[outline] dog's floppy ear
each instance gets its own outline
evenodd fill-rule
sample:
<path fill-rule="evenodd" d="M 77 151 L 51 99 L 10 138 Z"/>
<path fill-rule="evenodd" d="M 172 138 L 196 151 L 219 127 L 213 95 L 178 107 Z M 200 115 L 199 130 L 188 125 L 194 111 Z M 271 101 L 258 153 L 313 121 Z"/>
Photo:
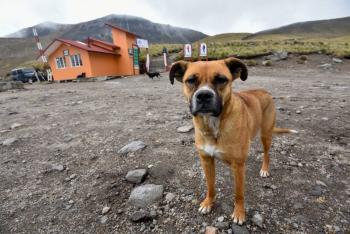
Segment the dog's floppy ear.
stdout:
<path fill-rule="evenodd" d="M 240 77 L 241 80 L 244 81 L 248 78 L 248 70 L 245 64 L 240 60 L 236 58 L 229 58 L 224 60 L 226 65 L 229 69 L 233 77 L 233 79 L 236 79 Z"/>
<path fill-rule="evenodd" d="M 170 70 L 169 75 L 170 82 L 173 86 L 174 82 L 174 78 L 176 78 L 177 81 L 182 82 L 183 77 L 187 68 L 188 62 L 184 61 L 178 61 L 173 64 Z"/>

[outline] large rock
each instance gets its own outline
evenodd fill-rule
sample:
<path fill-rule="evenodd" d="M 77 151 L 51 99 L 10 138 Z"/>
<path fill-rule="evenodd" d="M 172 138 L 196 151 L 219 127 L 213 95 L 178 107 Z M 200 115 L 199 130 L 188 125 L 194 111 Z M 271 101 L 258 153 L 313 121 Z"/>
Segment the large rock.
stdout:
<path fill-rule="evenodd" d="M 126 180 L 132 183 L 139 184 L 137 183 L 141 183 L 146 176 L 147 174 L 147 170 L 145 169 L 138 169 L 130 171 L 129 171 L 126 176 Z"/>
<path fill-rule="evenodd" d="M 232 224 L 231 228 L 234 234 L 249 234 L 249 232 L 245 226 L 240 226 L 236 224 Z"/>
<path fill-rule="evenodd" d="M 211 226 L 207 226 L 205 230 L 205 234 L 214 234 L 218 233 L 218 229 L 215 227 Z"/>
<path fill-rule="evenodd" d="M 263 227 L 263 218 L 261 214 L 257 213 L 253 216 L 252 220 L 253 222 L 253 223 L 261 228 Z"/>
<path fill-rule="evenodd" d="M 130 195 L 128 202 L 131 205 L 137 207 L 145 207 L 148 205 L 152 204 L 158 200 L 162 198 L 164 189 L 163 185 L 147 184 L 140 186 L 133 189 Z"/>
<path fill-rule="evenodd" d="M 189 132 L 193 129 L 193 125 L 184 125 L 186 126 L 182 126 L 178 128 L 177 127 L 177 132 L 181 133 L 185 133 Z"/>
<path fill-rule="evenodd" d="M 143 142 L 141 141 L 134 141 L 130 143 L 121 148 L 118 152 L 120 154 L 126 154 L 130 152 L 135 152 L 139 150 L 143 150 L 146 146 L 147 145 Z"/>
<path fill-rule="evenodd" d="M 266 58 L 273 61 L 286 60 L 288 57 L 288 52 L 286 51 L 277 51 L 279 52 L 275 52 L 271 55 L 266 56 Z"/>

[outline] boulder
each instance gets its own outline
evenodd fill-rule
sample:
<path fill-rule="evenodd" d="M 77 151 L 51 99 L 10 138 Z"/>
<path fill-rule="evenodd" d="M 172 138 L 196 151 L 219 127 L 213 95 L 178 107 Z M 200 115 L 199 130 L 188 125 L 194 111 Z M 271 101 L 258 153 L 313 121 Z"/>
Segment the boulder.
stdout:
<path fill-rule="evenodd" d="M 147 184 L 136 187 L 136 188 L 133 189 L 128 200 L 128 204 L 137 207 L 145 207 L 151 204 L 152 204 L 162 198 L 164 189 L 163 185 Z"/>

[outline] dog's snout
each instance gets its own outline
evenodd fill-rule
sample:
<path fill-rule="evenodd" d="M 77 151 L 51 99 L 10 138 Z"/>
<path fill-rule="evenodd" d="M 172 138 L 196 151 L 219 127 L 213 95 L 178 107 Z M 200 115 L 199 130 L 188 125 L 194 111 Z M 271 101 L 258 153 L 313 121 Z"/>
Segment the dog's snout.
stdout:
<path fill-rule="evenodd" d="M 211 92 L 206 90 L 204 91 L 199 92 L 196 96 L 197 101 L 203 103 L 210 101 L 214 96 L 215 95 Z"/>

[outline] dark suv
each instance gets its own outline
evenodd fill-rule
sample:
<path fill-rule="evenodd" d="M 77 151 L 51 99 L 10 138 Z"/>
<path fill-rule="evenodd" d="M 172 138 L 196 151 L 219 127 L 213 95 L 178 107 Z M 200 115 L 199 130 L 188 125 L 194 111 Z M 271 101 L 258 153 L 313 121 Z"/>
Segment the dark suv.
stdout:
<path fill-rule="evenodd" d="M 38 80 L 35 74 L 35 69 L 33 68 L 17 68 L 15 69 L 11 70 L 11 74 L 12 80 L 17 81 L 21 81 L 24 83 L 28 82 L 31 83 Z"/>

